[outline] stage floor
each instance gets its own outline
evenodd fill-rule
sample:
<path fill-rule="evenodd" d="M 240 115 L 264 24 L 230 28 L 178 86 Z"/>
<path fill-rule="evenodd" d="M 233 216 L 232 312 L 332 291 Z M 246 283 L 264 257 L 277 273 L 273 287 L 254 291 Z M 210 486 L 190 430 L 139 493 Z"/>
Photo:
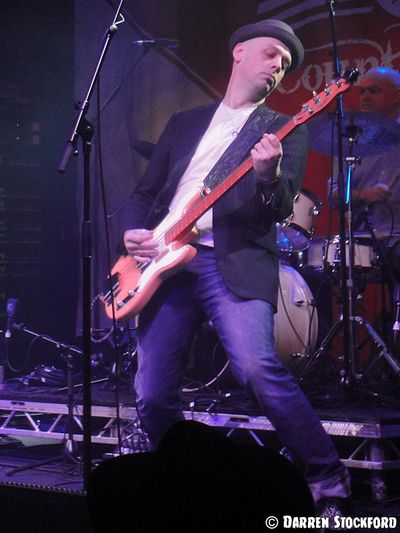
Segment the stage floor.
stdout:
<path fill-rule="evenodd" d="M 12 491 L 20 487 L 45 493 L 50 490 L 56 495 L 84 497 L 82 465 L 63 455 L 62 441 L 66 433 L 68 411 L 66 391 L 47 387 L 28 387 L 13 383 L 0 392 L 0 491 Z M 397 400 L 393 398 L 393 406 L 371 399 L 336 399 L 329 404 L 328 400 L 315 407 L 325 429 L 332 437 L 344 462 L 350 467 L 355 505 L 355 516 L 396 516 L 400 527 L 400 412 L 395 406 Z M 181 394 L 186 417 L 220 428 L 234 440 L 255 442 L 279 450 L 280 446 L 271 423 L 259 410 L 256 405 L 239 390 L 225 391 L 202 390 Z M 116 395 L 110 383 L 106 381 L 93 385 L 92 420 L 93 424 L 92 455 L 95 464 L 116 452 L 117 439 L 116 426 Z M 124 453 L 145 449 L 145 443 L 137 426 L 138 420 L 130 388 L 124 385 L 119 392 L 123 449 Z M 73 433 L 78 447 L 82 447 L 82 392 L 78 387 L 74 393 L 73 414 Z M 48 464 L 37 467 L 36 462 L 50 460 Z M 85 516 L 85 529 L 81 531 L 91 531 Z M 13 473 L 13 469 L 26 466 L 25 470 Z"/>

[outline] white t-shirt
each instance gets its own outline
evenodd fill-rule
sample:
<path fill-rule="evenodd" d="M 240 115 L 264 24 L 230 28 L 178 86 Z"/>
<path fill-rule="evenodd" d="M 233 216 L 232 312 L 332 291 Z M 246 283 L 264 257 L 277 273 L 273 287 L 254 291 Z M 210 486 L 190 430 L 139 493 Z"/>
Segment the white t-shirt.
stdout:
<path fill-rule="evenodd" d="M 182 176 L 179 182 L 174 196 L 169 207 L 170 211 L 174 210 L 180 201 L 187 193 L 191 192 L 195 193 L 202 190 L 203 186 L 203 181 L 230 144 L 235 139 L 250 115 L 254 110 L 256 106 L 246 108 L 234 109 L 226 106 L 222 101 L 214 115 L 208 128 L 202 138 L 186 170 Z M 212 230 L 212 209 L 210 209 L 196 222 L 196 228 L 198 235 L 193 241 L 208 246 L 214 246 Z"/>

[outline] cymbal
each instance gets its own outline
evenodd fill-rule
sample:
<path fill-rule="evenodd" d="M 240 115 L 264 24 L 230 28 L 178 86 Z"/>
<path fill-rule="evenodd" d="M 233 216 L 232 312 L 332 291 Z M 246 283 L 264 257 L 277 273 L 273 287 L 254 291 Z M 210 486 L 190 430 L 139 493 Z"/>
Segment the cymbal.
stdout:
<path fill-rule="evenodd" d="M 346 138 L 349 134 L 354 135 L 356 132 L 356 142 L 353 148 L 353 155 L 362 156 L 377 155 L 393 149 L 397 146 L 400 146 L 400 125 L 396 121 L 392 120 L 381 114 L 356 111 L 345 111 L 344 128 L 345 133 L 343 141 L 344 154 L 347 155 L 348 151 L 348 143 Z M 337 122 L 335 114 L 325 114 L 310 121 L 308 125 L 309 131 L 309 143 L 311 148 L 317 152 L 327 155 L 337 155 Z"/>

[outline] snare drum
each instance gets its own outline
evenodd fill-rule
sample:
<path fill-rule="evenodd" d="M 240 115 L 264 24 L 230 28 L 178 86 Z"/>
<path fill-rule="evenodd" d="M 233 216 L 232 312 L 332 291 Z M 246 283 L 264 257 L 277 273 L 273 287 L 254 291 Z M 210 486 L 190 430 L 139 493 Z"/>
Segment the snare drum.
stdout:
<path fill-rule="evenodd" d="M 354 257 L 353 266 L 357 269 L 371 269 L 376 263 L 376 255 L 372 246 L 371 239 L 360 237 L 354 237 Z M 340 236 L 336 236 L 327 241 L 324 254 L 324 264 L 335 270 L 340 266 Z M 346 245 L 346 266 L 349 266 L 349 244 L 347 240 Z"/>
<path fill-rule="evenodd" d="M 314 232 L 313 218 L 319 214 L 321 204 L 317 197 L 311 192 L 304 188 L 299 191 L 294 200 L 293 205 L 293 213 L 280 224 L 277 224 L 277 245 L 280 250 L 285 252 L 302 251 L 308 248 L 309 242 Z"/>

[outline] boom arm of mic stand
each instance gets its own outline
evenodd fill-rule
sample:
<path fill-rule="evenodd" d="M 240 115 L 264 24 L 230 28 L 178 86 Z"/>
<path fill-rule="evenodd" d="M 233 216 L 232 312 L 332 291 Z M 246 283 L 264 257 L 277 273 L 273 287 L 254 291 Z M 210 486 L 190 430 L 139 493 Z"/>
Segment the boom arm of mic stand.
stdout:
<path fill-rule="evenodd" d="M 78 105 L 78 114 L 72 130 L 72 132 L 66 144 L 58 169 L 59 172 L 65 172 L 70 158 L 71 154 L 77 155 L 77 142 L 82 130 L 82 123 L 86 116 L 88 110 L 91 97 L 101 69 L 112 37 L 114 36 L 118 29 L 117 22 L 122 6 L 124 0 L 120 0 L 119 6 L 118 6 L 112 23 L 107 31 L 102 50 L 101 50 L 100 55 L 83 102 Z"/>

